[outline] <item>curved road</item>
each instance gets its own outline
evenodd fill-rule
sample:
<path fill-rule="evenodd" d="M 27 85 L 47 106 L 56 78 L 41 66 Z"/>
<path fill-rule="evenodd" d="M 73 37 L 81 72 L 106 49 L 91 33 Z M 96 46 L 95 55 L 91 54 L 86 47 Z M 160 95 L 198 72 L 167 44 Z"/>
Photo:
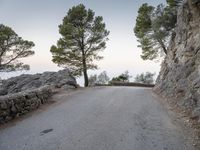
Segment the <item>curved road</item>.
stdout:
<path fill-rule="evenodd" d="M 53 98 L 56 102 L 49 106 L 43 111 L 39 110 L 19 121 L 14 124 L 9 125 L 0 129 L 0 150 L 192 150 L 193 148 L 189 146 L 184 139 L 180 128 L 173 123 L 165 110 L 152 94 L 150 88 L 120 87 L 102 87 L 98 88 L 90 88 L 73 92 L 70 94 L 64 93 L 56 94 Z"/>

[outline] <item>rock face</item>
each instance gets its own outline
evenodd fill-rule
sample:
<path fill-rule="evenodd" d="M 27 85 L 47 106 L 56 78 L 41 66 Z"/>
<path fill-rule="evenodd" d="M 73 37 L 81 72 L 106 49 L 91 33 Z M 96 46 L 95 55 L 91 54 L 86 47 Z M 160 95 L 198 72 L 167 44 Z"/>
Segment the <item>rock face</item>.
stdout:
<path fill-rule="evenodd" d="M 43 74 L 29 75 L 23 75 L 16 77 L 11 78 L 3 81 L 0 90 L 0 124 L 8 121 L 14 118 L 22 115 L 27 113 L 28 112 L 38 108 L 41 104 L 48 102 L 49 98 L 53 93 L 54 89 L 58 88 L 62 88 L 65 90 L 71 88 L 76 88 L 77 85 L 74 77 L 72 77 L 67 69 L 56 72 L 44 72 Z"/>
<path fill-rule="evenodd" d="M 13 93 L 16 93 L 28 90 L 32 90 L 37 88 L 49 85 L 52 85 L 58 88 L 62 87 L 67 85 L 67 86 L 71 85 L 72 86 L 76 86 L 77 84 L 75 78 L 72 76 L 71 75 L 67 69 L 66 69 L 55 72 L 45 72 L 41 74 L 30 75 L 26 74 L 15 77 L 10 78 L 7 80 L 3 80 L 0 89 L 0 95 L 5 95 Z"/>
<path fill-rule="evenodd" d="M 159 93 L 165 97 L 171 98 L 180 106 L 184 108 L 192 110 L 196 115 L 200 107 L 200 0 L 186 0 L 179 9 L 178 14 L 178 18 L 176 30 L 175 29 L 176 34 L 172 37 L 167 56 L 162 64 L 160 73 L 154 90 Z"/>

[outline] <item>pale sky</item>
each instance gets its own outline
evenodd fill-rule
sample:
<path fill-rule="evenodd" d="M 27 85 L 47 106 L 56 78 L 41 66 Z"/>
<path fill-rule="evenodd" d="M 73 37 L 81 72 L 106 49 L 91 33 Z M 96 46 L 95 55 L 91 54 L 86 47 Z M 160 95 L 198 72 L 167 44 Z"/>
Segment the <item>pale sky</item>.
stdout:
<path fill-rule="evenodd" d="M 32 49 L 35 51 L 35 55 L 24 59 L 23 62 L 28 63 L 31 68 L 29 72 L 9 73 L 3 73 L 2 75 L 4 78 L 18 75 L 22 73 L 37 73 L 47 71 L 56 71 L 63 68 L 59 68 L 51 61 L 52 57 L 50 50 L 51 45 L 56 44 L 56 42 L 59 38 L 58 25 L 62 23 L 62 19 L 66 14 L 69 8 L 73 6 L 81 3 L 96 12 L 94 15 L 103 16 L 106 27 L 110 32 L 109 39 L 107 43 L 107 48 L 100 54 L 104 56 L 104 59 L 98 62 L 99 70 L 93 71 L 89 71 L 89 75 L 99 73 L 105 70 L 110 77 L 116 76 L 125 71 L 128 70 L 133 77 L 137 74 L 148 71 L 158 73 L 160 68 L 160 63 L 152 61 L 143 61 L 140 57 L 141 53 L 141 49 L 137 47 L 138 44 L 135 36 L 133 32 L 138 8 L 145 2 L 155 6 L 161 3 L 165 3 L 165 0 L 0 0 L 0 23 L 1 23 L 10 27 L 20 36 L 24 39 L 33 41 L 36 46 Z M 78 79 L 78 82 L 82 84 L 82 79 Z"/>

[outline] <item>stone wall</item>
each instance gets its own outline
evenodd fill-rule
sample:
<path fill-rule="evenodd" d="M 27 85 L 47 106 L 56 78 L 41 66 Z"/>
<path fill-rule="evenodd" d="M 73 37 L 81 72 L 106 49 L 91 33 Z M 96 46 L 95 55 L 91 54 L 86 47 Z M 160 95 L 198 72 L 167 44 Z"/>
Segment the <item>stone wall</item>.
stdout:
<path fill-rule="evenodd" d="M 51 86 L 45 86 L 37 89 L 33 90 L 26 91 L 13 94 L 6 95 L 4 96 L 0 96 L 0 124 L 3 123 L 4 123 L 16 117 L 18 117 L 29 112 L 30 111 L 37 109 L 40 105 L 45 103 L 47 102 L 49 97 L 51 96 L 53 91 L 53 87 Z"/>
<path fill-rule="evenodd" d="M 176 34 L 172 37 L 167 56 L 162 64 L 160 73 L 154 90 L 158 93 L 165 97 L 170 98 L 179 106 L 185 109 L 192 110 L 194 115 L 200 117 L 200 0 L 187 0 L 183 2 L 183 3 L 178 12 L 178 17 L 177 26 L 175 30 Z"/>
<path fill-rule="evenodd" d="M 47 102 L 48 102 L 49 97 L 52 95 L 55 90 L 63 89 L 64 90 L 72 89 L 77 87 L 77 84 L 75 79 L 66 68 L 57 72 L 45 72 L 41 74 L 33 74 L 35 75 L 26 74 L 15 77 L 5 80 L 4 79 L 1 86 L 0 84 L 0 124 L 3 123 L 7 122 L 12 119 L 20 116 L 38 108 L 41 105 Z"/>
<path fill-rule="evenodd" d="M 154 84 L 147 84 L 141 83 L 129 82 L 125 82 L 113 81 L 115 82 L 110 82 L 110 84 L 108 85 L 113 86 L 130 86 L 143 87 L 151 87 L 151 88 L 155 86 Z M 97 86 L 99 86 L 98 84 Z"/>

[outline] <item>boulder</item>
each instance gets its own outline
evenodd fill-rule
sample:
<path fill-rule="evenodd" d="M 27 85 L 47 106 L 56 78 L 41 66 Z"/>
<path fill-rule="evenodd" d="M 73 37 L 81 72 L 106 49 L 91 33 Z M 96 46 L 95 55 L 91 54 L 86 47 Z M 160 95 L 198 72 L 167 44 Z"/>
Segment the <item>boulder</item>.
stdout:
<path fill-rule="evenodd" d="M 28 90 L 38 89 L 37 88 L 49 85 L 52 85 L 58 88 L 60 88 L 63 86 L 69 85 L 75 87 L 77 86 L 76 80 L 75 79 L 70 73 L 68 69 L 64 69 L 57 72 L 45 72 L 41 74 L 36 74 L 32 75 L 28 74 L 24 74 L 19 76 L 10 78 L 6 80 L 3 80 L 1 85 L 0 88 L 0 95 L 4 95 L 16 93 Z"/>

